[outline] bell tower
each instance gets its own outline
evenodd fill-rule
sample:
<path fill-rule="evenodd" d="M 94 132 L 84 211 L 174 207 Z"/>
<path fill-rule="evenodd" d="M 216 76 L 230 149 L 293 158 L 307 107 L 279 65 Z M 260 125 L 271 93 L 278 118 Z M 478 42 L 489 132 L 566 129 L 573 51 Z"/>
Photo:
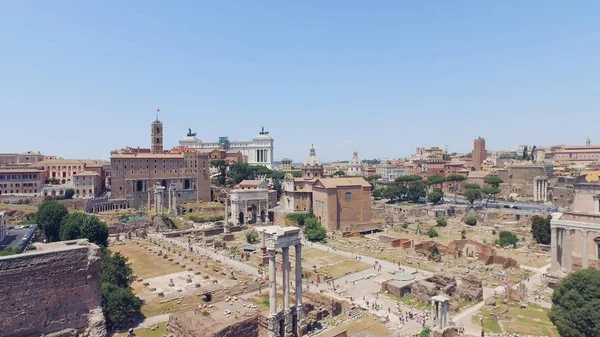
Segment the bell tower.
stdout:
<path fill-rule="evenodd" d="M 163 126 L 162 122 L 158 120 L 158 118 L 152 123 L 151 128 L 151 152 L 154 153 L 163 153 Z"/>

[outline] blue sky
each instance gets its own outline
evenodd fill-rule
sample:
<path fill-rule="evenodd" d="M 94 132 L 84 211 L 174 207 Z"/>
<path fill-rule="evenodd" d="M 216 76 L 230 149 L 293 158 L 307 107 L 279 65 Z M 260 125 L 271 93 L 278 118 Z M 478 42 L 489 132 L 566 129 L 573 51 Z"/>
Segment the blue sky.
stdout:
<path fill-rule="evenodd" d="M 485 136 L 489 149 L 514 149 L 520 144 L 584 144 L 586 137 L 599 144 L 598 119 L 600 92 L 600 1 L 374 1 L 97 1 L 2 1 L 0 11 L 0 152 L 39 151 L 68 158 L 108 158 L 110 150 L 127 146 L 150 146 L 149 128 L 157 107 L 162 109 L 166 145 L 174 146 L 190 126 L 202 140 L 215 140 L 220 136 L 229 136 L 231 140 L 251 139 L 263 124 L 275 139 L 275 159 L 287 156 L 301 161 L 313 141 L 322 160 L 348 160 L 356 149 L 363 158 L 409 156 L 417 146 L 447 146 L 450 151 L 465 152 L 471 150 L 474 137 Z"/>

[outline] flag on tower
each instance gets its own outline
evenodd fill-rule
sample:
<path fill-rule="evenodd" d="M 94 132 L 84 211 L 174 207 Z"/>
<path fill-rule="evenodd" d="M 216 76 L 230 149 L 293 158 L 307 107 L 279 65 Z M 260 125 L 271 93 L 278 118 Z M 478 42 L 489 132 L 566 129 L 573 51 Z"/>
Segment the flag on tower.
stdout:
<path fill-rule="evenodd" d="M 161 112 L 161 109 L 157 109 L 157 113 Z"/>

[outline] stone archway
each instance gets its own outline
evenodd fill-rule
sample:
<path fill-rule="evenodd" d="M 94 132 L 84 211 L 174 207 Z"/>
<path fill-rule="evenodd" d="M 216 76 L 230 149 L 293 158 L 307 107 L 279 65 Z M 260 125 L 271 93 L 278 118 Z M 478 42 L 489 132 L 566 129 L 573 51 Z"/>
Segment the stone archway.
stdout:
<path fill-rule="evenodd" d="M 257 206 L 253 204 L 252 204 L 248 206 L 248 211 L 250 212 L 251 216 L 249 223 L 255 223 L 257 222 L 258 214 L 257 215 L 258 211 Z"/>
<path fill-rule="evenodd" d="M 242 212 L 240 212 L 238 216 L 238 220 L 241 226 L 242 225 L 244 224 L 245 216 L 244 218 L 244 213 Z"/>

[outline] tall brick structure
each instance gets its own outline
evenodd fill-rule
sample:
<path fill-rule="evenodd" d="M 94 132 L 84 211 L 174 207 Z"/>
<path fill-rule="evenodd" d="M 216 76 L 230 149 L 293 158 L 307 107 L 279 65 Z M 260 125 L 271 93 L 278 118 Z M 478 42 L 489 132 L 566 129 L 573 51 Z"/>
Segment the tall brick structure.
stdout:
<path fill-rule="evenodd" d="M 2 287 L 0 294 L 0 334 L 4 337 L 14 337 L 37 336 L 61 331 L 65 331 L 64 336 L 75 336 L 87 329 L 91 336 L 106 336 L 101 307 L 100 275 L 101 255 L 99 247 L 84 240 L 74 240 L 42 245 L 36 251 L 0 258 L 0 283 Z"/>
<path fill-rule="evenodd" d="M 485 139 L 481 137 L 478 137 L 478 138 L 474 140 L 474 146 L 472 154 L 472 166 L 477 170 L 481 170 L 481 165 L 486 158 L 487 160 L 487 151 L 485 145 Z"/>

